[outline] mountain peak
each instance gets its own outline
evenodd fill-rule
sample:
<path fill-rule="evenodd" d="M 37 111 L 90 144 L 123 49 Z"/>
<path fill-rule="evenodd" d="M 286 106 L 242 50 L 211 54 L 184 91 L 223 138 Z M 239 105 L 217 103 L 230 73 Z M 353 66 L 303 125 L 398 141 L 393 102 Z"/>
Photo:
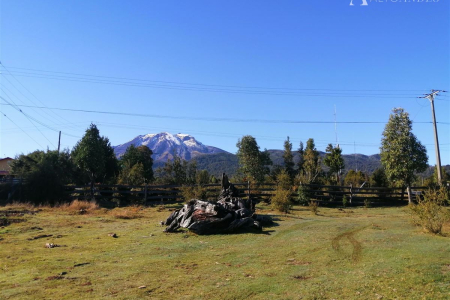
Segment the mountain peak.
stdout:
<path fill-rule="evenodd" d="M 139 146 L 144 145 L 150 148 L 153 152 L 153 158 L 156 162 L 158 160 L 165 161 L 173 158 L 173 154 L 175 154 L 183 159 L 188 160 L 202 154 L 210 154 L 227 152 L 223 150 L 215 147 L 205 145 L 198 141 L 191 135 L 182 133 L 174 134 L 167 132 L 156 133 L 150 133 L 138 136 L 126 143 L 114 147 L 115 154 L 119 158 L 124 154 L 126 150 L 130 145 Z"/>

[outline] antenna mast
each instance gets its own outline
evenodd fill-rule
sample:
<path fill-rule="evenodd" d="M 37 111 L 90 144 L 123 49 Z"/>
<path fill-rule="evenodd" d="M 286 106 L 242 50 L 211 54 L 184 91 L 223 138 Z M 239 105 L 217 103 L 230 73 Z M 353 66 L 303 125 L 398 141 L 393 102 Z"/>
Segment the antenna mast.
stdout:
<path fill-rule="evenodd" d="M 338 140 L 337 129 L 337 118 L 336 105 L 334 105 L 334 114 L 335 130 L 336 146 L 337 147 L 339 148 Z"/>

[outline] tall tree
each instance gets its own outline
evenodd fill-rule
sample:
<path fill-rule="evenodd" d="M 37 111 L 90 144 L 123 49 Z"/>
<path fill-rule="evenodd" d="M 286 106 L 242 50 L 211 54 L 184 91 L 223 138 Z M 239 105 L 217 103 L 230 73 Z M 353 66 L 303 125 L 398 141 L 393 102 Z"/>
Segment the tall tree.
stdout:
<path fill-rule="evenodd" d="M 140 176 L 147 182 L 151 182 L 153 179 L 153 162 L 152 155 L 153 153 L 151 149 L 144 145 L 136 147 L 134 145 L 130 145 L 124 154 L 119 161 L 121 169 L 120 180 L 126 183 L 127 179 L 130 175 L 131 169 L 137 164 L 141 164 L 140 168 L 135 168 L 135 175 L 138 170 L 142 171 Z M 137 181 L 142 181 L 141 179 Z"/>
<path fill-rule="evenodd" d="M 412 123 L 407 112 L 402 108 L 394 108 L 389 120 L 384 129 L 380 147 L 381 161 L 388 179 L 393 185 L 407 188 L 409 201 L 411 201 L 411 194 L 410 187 L 415 178 L 415 172 L 421 172 L 425 171 L 428 165 L 428 159 L 425 147 L 420 142 L 412 132 Z"/>
<path fill-rule="evenodd" d="M 324 160 L 324 165 L 329 167 L 330 169 L 330 173 L 332 173 L 336 174 L 336 183 L 340 185 L 340 176 L 341 170 L 345 168 L 344 160 L 342 156 L 342 150 L 339 146 L 335 147 L 332 146 L 332 144 L 329 144 L 326 149 L 326 154 Z"/>
<path fill-rule="evenodd" d="M 162 168 L 161 166 L 156 170 L 157 176 L 156 180 L 160 183 L 167 184 L 176 184 L 180 185 L 185 184 L 194 184 L 196 180 L 197 168 L 197 162 L 194 160 L 188 162 L 180 157 L 174 153 L 173 156 L 173 160 L 167 160 Z"/>
<path fill-rule="evenodd" d="M 302 141 L 300 141 L 300 144 L 298 149 L 297 152 L 299 156 L 299 160 L 297 164 L 298 168 L 297 171 L 300 175 L 303 171 L 304 157 L 304 146 Z"/>
<path fill-rule="evenodd" d="M 262 183 L 266 174 L 269 174 L 270 171 L 267 165 L 271 165 L 272 163 L 267 150 L 261 152 L 255 138 L 249 135 L 247 135 L 238 140 L 237 145 L 236 145 L 238 149 L 237 154 L 239 161 L 240 170 L 249 180 L 253 180 L 258 183 Z"/>
<path fill-rule="evenodd" d="M 319 153 L 315 146 L 314 139 L 310 138 L 307 142 L 306 147 L 303 154 L 303 165 L 304 183 L 308 184 L 315 181 L 321 170 L 320 160 Z"/>
<path fill-rule="evenodd" d="M 71 154 L 73 160 L 76 166 L 83 174 L 89 178 L 91 185 L 91 194 L 93 197 L 93 190 L 95 181 L 103 182 L 104 181 L 114 177 L 118 172 L 118 163 L 111 145 L 108 138 L 100 136 L 99 131 L 95 124 L 91 124 L 80 141 L 74 147 Z"/>
<path fill-rule="evenodd" d="M 288 136 L 284 143 L 284 150 L 283 155 L 284 165 L 284 169 L 292 180 L 295 174 L 294 167 L 295 166 L 292 151 L 292 144 L 290 141 L 289 136 Z"/>

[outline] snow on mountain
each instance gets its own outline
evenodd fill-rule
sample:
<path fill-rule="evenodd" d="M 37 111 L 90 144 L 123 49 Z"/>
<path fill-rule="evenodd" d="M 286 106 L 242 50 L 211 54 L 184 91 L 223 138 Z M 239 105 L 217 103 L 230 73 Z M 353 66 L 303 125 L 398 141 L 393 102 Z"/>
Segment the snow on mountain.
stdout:
<path fill-rule="evenodd" d="M 167 132 L 163 132 L 156 134 L 147 134 L 138 136 L 126 143 L 114 147 L 115 154 L 119 158 L 124 154 L 126 150 L 130 145 L 139 146 L 144 145 L 150 148 L 154 152 L 153 157 L 154 161 L 172 159 L 174 152 L 178 156 L 186 160 L 189 160 L 200 154 L 207 154 L 222 153 L 227 151 L 225 151 L 215 147 L 204 145 L 189 134 L 183 134 L 179 133 L 175 135 Z"/>

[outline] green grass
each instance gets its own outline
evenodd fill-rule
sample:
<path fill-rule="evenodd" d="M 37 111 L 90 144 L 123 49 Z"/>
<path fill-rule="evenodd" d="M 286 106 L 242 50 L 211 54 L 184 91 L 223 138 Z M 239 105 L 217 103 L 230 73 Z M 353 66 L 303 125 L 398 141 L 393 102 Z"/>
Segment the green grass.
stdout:
<path fill-rule="evenodd" d="M 260 213 L 274 215 L 278 226 L 267 228 L 261 233 L 244 233 L 229 235 L 198 236 L 188 232 L 165 234 L 159 222 L 171 214 L 167 206 L 162 212 L 155 208 L 146 208 L 138 212 L 137 218 L 121 219 L 118 211 L 95 210 L 83 215 L 78 215 L 66 210 L 45 208 L 33 215 L 13 216 L 26 221 L 0 227 L 0 299 L 186 299 L 450 299 L 450 225 L 446 223 L 443 236 L 427 234 L 410 222 L 407 208 L 351 208 L 344 211 L 319 207 L 319 214 L 315 215 L 306 207 L 294 207 L 291 214 L 280 215 L 264 206 L 259 207 Z M 54 243 L 61 247 L 45 248 L 45 243 Z M 39 235 L 51 235 L 46 238 L 32 239 Z M 119 237 L 111 238 L 108 233 L 116 233 Z"/>

